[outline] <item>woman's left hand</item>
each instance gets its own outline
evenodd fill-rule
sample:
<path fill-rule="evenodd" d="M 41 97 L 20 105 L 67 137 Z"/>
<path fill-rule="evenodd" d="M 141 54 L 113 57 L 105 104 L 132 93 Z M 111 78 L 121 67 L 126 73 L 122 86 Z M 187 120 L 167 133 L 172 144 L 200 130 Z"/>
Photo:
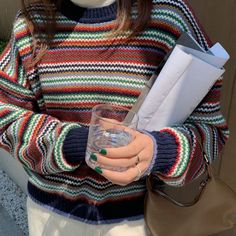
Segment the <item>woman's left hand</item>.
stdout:
<path fill-rule="evenodd" d="M 115 167 L 121 167 L 127 170 L 120 172 L 106 169 L 100 167 L 96 167 L 95 170 L 107 179 L 111 181 L 112 183 L 123 186 L 127 185 L 132 182 L 138 180 L 148 168 L 152 160 L 154 152 L 154 144 L 152 138 L 145 134 L 137 131 L 132 131 L 134 138 L 132 142 L 125 146 L 120 147 L 116 148 L 110 148 L 102 149 L 99 153 L 95 153 L 91 156 L 93 160 L 97 162 L 98 166 L 108 166 L 112 168 Z"/>

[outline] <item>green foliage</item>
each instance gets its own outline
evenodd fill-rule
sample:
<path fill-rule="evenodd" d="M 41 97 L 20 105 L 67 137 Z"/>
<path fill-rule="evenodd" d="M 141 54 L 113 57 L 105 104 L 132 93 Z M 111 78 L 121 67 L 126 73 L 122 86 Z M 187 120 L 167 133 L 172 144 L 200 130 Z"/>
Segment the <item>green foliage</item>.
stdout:
<path fill-rule="evenodd" d="M 1 53 L 4 49 L 7 43 L 6 41 L 0 40 L 0 55 Z"/>

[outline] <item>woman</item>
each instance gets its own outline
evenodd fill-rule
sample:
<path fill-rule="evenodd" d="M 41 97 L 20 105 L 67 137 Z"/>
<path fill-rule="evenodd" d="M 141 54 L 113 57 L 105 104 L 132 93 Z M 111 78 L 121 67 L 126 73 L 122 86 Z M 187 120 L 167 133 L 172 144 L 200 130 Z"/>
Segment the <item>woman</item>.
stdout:
<path fill-rule="evenodd" d="M 22 163 L 29 176 L 28 191 L 29 195 L 27 203 L 30 235 L 141 235 L 148 235 L 143 218 L 143 201 L 146 190 L 145 177 L 152 172 L 158 173 L 161 179 L 169 185 L 182 185 L 199 175 L 204 169 L 203 160 L 197 139 L 201 140 L 211 161 L 217 158 L 228 136 L 228 130 L 220 111 L 219 99 L 222 80 L 218 81 L 183 125 L 164 128 L 160 131 L 146 132 L 135 131 L 135 140 L 125 147 L 104 149 L 90 157 L 100 165 L 109 163 L 110 166 L 126 166 L 128 171 L 120 172 L 111 171 L 100 168 L 92 169 L 85 164 L 85 154 L 91 110 L 94 105 L 104 103 L 114 104 L 132 108 L 146 82 L 154 72 L 165 55 L 171 49 L 182 32 L 189 32 L 206 50 L 210 43 L 199 25 L 187 3 L 183 0 L 89 0 L 43 0 L 36 3 L 23 4 L 23 10 L 16 16 L 11 41 L 0 59 L 0 146 L 9 152 Z"/>

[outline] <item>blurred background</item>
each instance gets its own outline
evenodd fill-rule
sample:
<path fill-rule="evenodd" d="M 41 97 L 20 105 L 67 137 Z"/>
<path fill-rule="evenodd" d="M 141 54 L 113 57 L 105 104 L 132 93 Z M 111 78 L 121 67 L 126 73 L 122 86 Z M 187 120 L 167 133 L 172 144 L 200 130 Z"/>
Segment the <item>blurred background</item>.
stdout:
<path fill-rule="evenodd" d="M 231 58 L 226 67 L 226 72 L 224 76 L 224 82 L 221 101 L 223 113 L 228 122 L 231 133 L 230 138 L 222 154 L 222 157 L 215 164 L 215 169 L 219 176 L 230 186 L 236 191 L 236 32 L 235 28 L 236 24 L 236 0 L 189 0 L 190 3 L 203 26 L 213 42 L 220 42 L 230 54 Z M 0 51 L 4 48 L 10 36 L 13 21 L 17 10 L 20 6 L 20 0 L 0 0 Z M 21 166 L 16 163 L 4 152 L 0 150 L 0 169 L 4 170 L 23 191 L 26 192 L 26 184 L 27 178 Z M 231 236 L 236 235 L 236 228 L 235 230 L 218 235 Z"/>

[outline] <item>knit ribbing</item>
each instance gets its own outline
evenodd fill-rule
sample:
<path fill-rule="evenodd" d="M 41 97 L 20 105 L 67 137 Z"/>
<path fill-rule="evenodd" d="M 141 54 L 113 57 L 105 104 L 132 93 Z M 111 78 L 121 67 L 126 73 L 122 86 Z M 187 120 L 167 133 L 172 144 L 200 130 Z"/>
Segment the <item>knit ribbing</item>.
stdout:
<path fill-rule="evenodd" d="M 77 128 L 70 130 L 65 139 L 63 146 L 63 150 L 65 157 L 67 161 L 73 164 L 78 164 L 81 162 L 85 161 L 85 155 L 87 143 L 88 135 L 88 128 L 80 127 L 78 128 Z"/>
<path fill-rule="evenodd" d="M 94 23 L 98 23 L 111 21 L 116 19 L 117 9 L 117 4 L 116 2 L 110 5 L 104 7 L 98 8 L 84 8 L 79 6 L 68 0 L 63 0 L 61 6 L 58 10 L 65 16 L 69 19 L 73 20 L 77 22 L 90 24 Z"/>
<path fill-rule="evenodd" d="M 155 161 L 152 168 L 152 171 L 156 171 L 161 173 L 164 174 L 168 173 L 170 169 L 174 164 L 176 160 L 177 152 L 177 146 L 176 139 L 171 134 L 164 132 L 166 133 L 154 131 L 153 132 L 149 132 L 155 139 L 157 145 L 156 146 L 157 150 L 156 153 Z"/>

